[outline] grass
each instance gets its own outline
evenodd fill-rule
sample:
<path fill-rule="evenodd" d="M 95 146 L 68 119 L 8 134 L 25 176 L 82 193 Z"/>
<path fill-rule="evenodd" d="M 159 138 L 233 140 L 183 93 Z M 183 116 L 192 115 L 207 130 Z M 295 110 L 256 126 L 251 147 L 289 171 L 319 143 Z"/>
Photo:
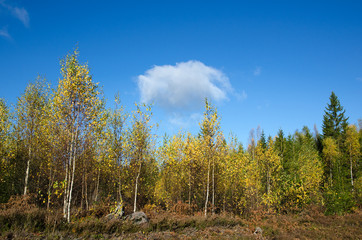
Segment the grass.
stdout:
<path fill-rule="evenodd" d="M 201 214 L 189 215 L 172 212 L 158 211 L 145 211 L 150 218 L 150 223 L 139 226 L 127 221 L 113 219 L 108 221 L 104 216 L 106 211 L 95 210 L 75 213 L 71 223 L 66 223 L 62 217 L 61 211 L 48 212 L 44 209 L 40 209 L 26 199 L 13 199 L 7 204 L 2 205 L 0 209 L 0 239 L 103 239 L 362 239 L 362 214 L 359 210 L 342 216 L 336 215 L 325 216 L 318 208 L 311 208 L 297 214 L 274 214 L 262 211 L 256 212 L 247 218 L 243 218 L 229 214 L 222 214 L 206 217 Z M 263 231 L 262 235 L 253 234 L 256 227 L 260 227 Z"/>

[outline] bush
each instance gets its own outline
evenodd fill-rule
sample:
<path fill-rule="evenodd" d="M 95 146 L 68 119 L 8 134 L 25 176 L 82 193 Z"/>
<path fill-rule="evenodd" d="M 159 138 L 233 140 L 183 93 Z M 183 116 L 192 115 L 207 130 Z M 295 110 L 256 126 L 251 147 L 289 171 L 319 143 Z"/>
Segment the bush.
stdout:
<path fill-rule="evenodd" d="M 46 210 L 41 209 L 31 202 L 35 199 L 30 195 L 26 196 L 15 196 L 11 197 L 8 203 L 1 205 L 0 214 L 0 221 L 1 231 L 6 231 L 20 228 L 29 231 L 37 232 L 45 230 L 46 226 Z"/>
<path fill-rule="evenodd" d="M 351 192 L 342 191 L 338 191 L 333 189 L 329 189 L 325 192 L 324 197 L 325 201 L 326 213 L 328 215 L 334 214 L 343 215 L 341 214 L 352 212 L 352 211 L 355 206 L 356 205 L 352 195 Z"/>

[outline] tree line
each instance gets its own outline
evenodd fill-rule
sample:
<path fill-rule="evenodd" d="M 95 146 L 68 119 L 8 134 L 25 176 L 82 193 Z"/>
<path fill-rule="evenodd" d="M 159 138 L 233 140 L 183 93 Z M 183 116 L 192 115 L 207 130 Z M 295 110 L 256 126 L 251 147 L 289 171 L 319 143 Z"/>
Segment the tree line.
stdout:
<path fill-rule="evenodd" d="M 311 205 L 322 206 L 327 213 L 344 213 L 360 207 L 362 196 L 361 160 L 362 144 L 362 125 L 360 120 L 358 127 L 349 123 L 338 97 L 332 92 L 323 117 L 323 133 L 319 134 L 316 129 L 313 134 L 307 127 L 286 136 L 281 129 L 275 137 L 267 137 L 260 128 L 251 131 L 248 145 L 244 148 L 235 135 L 225 137 L 220 128 L 220 117 L 215 107 L 205 98 L 205 110 L 199 133 L 194 135 L 188 132 L 182 132 L 171 136 L 165 135 L 160 142 L 154 131 L 151 106 L 144 104 L 135 104 L 135 110 L 128 114 L 121 104 L 119 95 L 115 96 L 113 108 L 107 108 L 101 89 L 93 80 L 87 65 L 79 62 L 79 52 L 75 50 L 60 61 L 61 77 L 56 88 L 52 89 L 47 81 L 39 77 L 28 85 L 13 108 L 0 98 L 0 202 L 7 202 L 12 195 L 35 194 L 38 205 L 49 210 L 62 210 L 64 218 L 69 222 L 75 209 L 89 209 L 96 204 L 107 201 L 127 204 L 135 211 L 147 205 L 170 210 L 176 204 L 183 203 L 191 212 L 202 211 L 205 216 L 222 211 L 245 215 L 260 209 L 280 213 L 300 211 Z"/>

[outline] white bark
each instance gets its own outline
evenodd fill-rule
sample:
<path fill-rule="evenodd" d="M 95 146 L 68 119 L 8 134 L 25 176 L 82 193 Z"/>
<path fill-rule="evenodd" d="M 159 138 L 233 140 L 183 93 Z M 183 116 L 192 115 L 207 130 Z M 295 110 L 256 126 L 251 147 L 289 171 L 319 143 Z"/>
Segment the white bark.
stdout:
<path fill-rule="evenodd" d="M 32 153 L 30 144 L 29 142 L 28 154 L 29 154 L 28 158 L 26 171 L 25 178 L 24 193 L 24 197 L 27 193 L 28 184 L 29 172 L 30 168 L 31 156 Z"/>
<path fill-rule="evenodd" d="M 350 157 L 350 173 L 351 179 L 352 191 L 354 191 L 354 187 L 353 174 L 353 167 L 352 163 L 353 165 L 352 157 Z"/>
<path fill-rule="evenodd" d="M 212 177 L 213 192 L 212 195 L 212 214 L 216 213 L 215 212 L 215 161 L 213 157 L 213 162 Z"/>
<path fill-rule="evenodd" d="M 205 204 L 204 215 L 207 216 L 207 208 L 208 204 L 209 192 L 210 176 L 210 160 L 208 163 L 207 181 L 207 185 L 206 196 Z"/>
<path fill-rule="evenodd" d="M 133 211 L 136 212 L 137 201 L 138 185 L 138 181 L 140 176 L 142 164 L 142 161 L 140 164 L 138 173 L 136 179 L 135 188 L 134 203 L 134 207 Z"/>
<path fill-rule="evenodd" d="M 72 170 L 71 180 L 70 184 L 69 195 L 69 199 L 67 205 L 67 218 L 68 224 L 70 221 L 70 215 L 71 207 L 72 193 L 74 182 L 75 167 L 76 159 L 76 142 L 78 129 L 77 127 L 75 134 L 75 138 L 73 142 L 74 146 L 73 149 L 74 149 L 73 153 Z"/>

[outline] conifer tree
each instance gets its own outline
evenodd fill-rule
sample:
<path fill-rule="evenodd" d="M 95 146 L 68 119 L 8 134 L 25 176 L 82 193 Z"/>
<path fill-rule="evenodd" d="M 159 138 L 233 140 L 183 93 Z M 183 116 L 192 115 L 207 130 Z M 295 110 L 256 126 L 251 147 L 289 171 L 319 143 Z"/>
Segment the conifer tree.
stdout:
<path fill-rule="evenodd" d="M 323 135 L 326 139 L 326 137 L 331 137 L 336 140 L 338 139 L 341 133 L 345 131 L 347 126 L 348 126 L 348 117 L 345 117 L 345 111 L 343 107 L 342 107 L 338 98 L 335 94 L 336 93 L 332 92 L 330 98 L 330 102 L 327 106 L 325 110 L 325 113 L 323 117 L 323 124 L 322 128 L 323 130 Z"/>

